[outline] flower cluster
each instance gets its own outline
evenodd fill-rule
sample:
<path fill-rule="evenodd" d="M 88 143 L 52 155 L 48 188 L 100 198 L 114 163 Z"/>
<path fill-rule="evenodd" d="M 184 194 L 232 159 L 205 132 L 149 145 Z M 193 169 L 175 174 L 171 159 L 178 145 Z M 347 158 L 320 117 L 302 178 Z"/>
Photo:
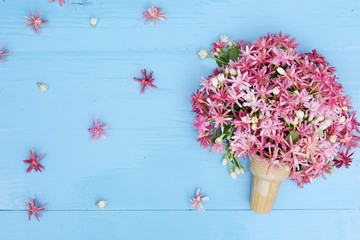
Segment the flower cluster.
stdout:
<path fill-rule="evenodd" d="M 201 81 L 202 88 L 192 95 L 192 110 L 196 113 L 194 124 L 199 134 L 197 139 L 204 148 L 210 147 L 212 151 L 219 153 L 225 153 L 224 164 L 228 164 L 232 177 L 236 169 L 243 170 L 237 158 L 246 156 L 252 157 L 257 155 L 273 167 L 287 165 L 291 168 L 290 177 L 296 181 L 300 187 L 311 182 L 317 177 L 332 172 L 332 167 L 349 167 L 352 160 L 350 151 L 354 148 L 359 146 L 359 125 L 352 110 L 349 96 L 344 95 L 344 91 L 335 74 L 335 68 L 329 65 L 325 58 L 314 50 L 310 53 L 303 53 L 297 50 L 295 40 L 286 35 L 278 34 L 269 34 L 252 43 L 230 41 L 225 34 L 217 41 L 213 43 L 212 55 L 203 50 L 198 53 L 201 58 L 214 58 L 219 66 L 211 75 Z"/>

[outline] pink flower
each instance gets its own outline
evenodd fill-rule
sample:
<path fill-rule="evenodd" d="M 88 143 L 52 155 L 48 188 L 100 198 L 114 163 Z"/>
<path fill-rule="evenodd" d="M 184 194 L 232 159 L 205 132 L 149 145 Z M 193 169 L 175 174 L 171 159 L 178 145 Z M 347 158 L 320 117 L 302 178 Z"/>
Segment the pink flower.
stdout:
<path fill-rule="evenodd" d="M 65 0 L 58 0 L 60 6 L 62 6 L 65 2 Z M 50 2 L 54 2 L 56 0 L 50 0 Z"/>
<path fill-rule="evenodd" d="M 165 12 L 162 12 L 160 8 L 158 8 L 153 5 L 149 8 L 148 8 L 147 12 L 143 12 L 143 18 L 147 18 L 148 20 L 144 23 L 147 24 L 153 21 L 155 22 L 156 27 L 158 27 L 158 20 L 159 20 L 163 21 L 167 19 L 167 15 L 166 17 Z"/>
<path fill-rule="evenodd" d="M 159 88 L 153 84 L 155 78 L 153 78 L 153 72 L 150 72 L 149 76 L 147 76 L 146 69 L 142 69 L 141 72 L 141 73 L 143 76 L 142 78 L 138 78 L 134 77 L 134 80 L 140 83 L 141 87 L 141 94 L 143 94 L 146 88 L 147 87 L 149 86 L 155 89 Z"/>
<path fill-rule="evenodd" d="M 31 198 L 29 202 L 28 201 L 26 205 L 28 209 L 28 219 L 31 220 L 31 216 L 34 215 L 39 222 L 40 220 L 40 216 L 39 212 L 45 212 L 45 207 L 44 209 L 45 204 L 43 204 L 39 206 L 36 205 L 36 203 L 35 199 Z"/>
<path fill-rule="evenodd" d="M 352 158 L 351 158 L 354 153 L 354 152 L 350 154 L 348 153 L 349 149 L 347 149 L 346 152 L 340 152 L 339 156 L 334 160 L 333 161 L 333 166 L 335 166 L 336 168 L 340 168 L 344 165 L 347 169 L 351 164 L 352 160 Z"/>
<path fill-rule="evenodd" d="M 40 10 L 37 15 L 37 16 L 34 15 L 32 11 L 30 11 L 30 17 L 25 17 L 29 22 L 30 23 L 25 26 L 32 27 L 33 27 L 35 33 L 39 33 L 38 32 L 39 27 L 43 27 L 47 22 L 47 20 L 42 20 L 40 16 Z"/>
<path fill-rule="evenodd" d="M 104 131 L 104 130 L 108 128 L 108 125 L 106 124 L 101 125 L 98 121 L 98 120 L 96 117 L 94 121 L 94 125 L 93 127 L 88 129 L 89 132 L 93 133 L 92 140 L 92 142 L 94 142 L 100 137 L 104 139 L 108 137 L 106 135 Z"/>
<path fill-rule="evenodd" d="M 27 160 L 24 160 L 23 162 L 30 165 L 27 169 L 26 172 L 26 173 L 30 173 L 33 169 L 37 172 L 39 171 L 39 172 L 43 171 L 41 170 L 46 168 L 41 164 L 39 162 L 44 156 L 44 154 L 39 155 L 41 156 L 36 157 L 36 156 L 33 149 L 31 149 L 30 152 L 29 157 L 31 157 Z"/>
<path fill-rule="evenodd" d="M 190 199 L 191 205 L 192 208 L 196 208 L 197 210 L 202 212 L 206 210 L 205 209 L 202 204 L 204 202 L 208 201 L 209 199 L 209 197 L 203 197 L 201 193 L 199 187 L 196 191 L 196 193 L 195 197 Z"/>
<path fill-rule="evenodd" d="M 2 58 L 2 57 L 6 56 L 10 54 L 7 50 L 3 49 L 3 47 L 0 43 L 0 61 L 5 62 L 6 60 Z"/>

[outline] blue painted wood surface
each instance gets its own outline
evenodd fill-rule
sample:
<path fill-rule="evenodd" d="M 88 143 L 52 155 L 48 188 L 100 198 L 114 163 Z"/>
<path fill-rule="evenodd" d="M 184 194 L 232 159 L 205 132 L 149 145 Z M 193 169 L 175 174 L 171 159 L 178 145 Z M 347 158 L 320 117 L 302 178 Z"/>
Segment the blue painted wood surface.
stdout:
<path fill-rule="evenodd" d="M 193 115 L 191 111 L 190 94 L 198 88 L 200 77 L 209 74 L 216 65 L 211 61 L 201 61 L 196 54 L 200 48 L 209 48 L 211 42 L 225 32 L 235 39 L 253 40 L 269 32 L 283 31 L 297 38 L 301 50 L 306 51 L 316 48 L 337 68 L 340 81 L 351 96 L 355 109 L 360 111 L 358 64 L 360 56 L 360 2 L 355 0 L 329 1 L 241 0 L 125 1 L 103 0 L 71 0 L 63 7 L 43 1 L 4 0 L 0 2 L 0 42 L 12 52 L 5 64 L 0 63 L 0 240 L 41 239 L 304 239 L 360 239 L 360 157 L 357 151 L 352 168 L 338 170 L 326 180 L 320 179 L 300 190 L 292 181 L 284 181 L 272 214 L 264 216 L 249 211 L 249 201 L 251 176 L 248 171 L 236 181 L 231 180 L 226 169 L 220 166 L 221 156 L 202 149 L 196 141 L 196 132 L 192 126 Z M 43 161 L 47 169 L 42 173 L 25 174 L 26 167 L 22 162 L 31 147 L 47 154 Z M 41 202 L 47 202 L 47 210 L 40 223 L 26 220 L 25 201 L 35 194 Z M 167 11 L 168 21 L 160 23 L 159 29 L 145 24 L 140 14 L 153 3 Z M 139 75 L 142 68 L 153 70 L 159 90 L 149 90 L 143 95 L 139 95 L 139 85 L 131 79 Z M 31 10 L 40 10 L 49 23 L 37 36 L 25 26 L 24 16 Z M 92 143 L 87 128 L 91 126 L 94 116 L 109 124 L 108 139 Z M 205 205 L 207 213 L 190 212 L 188 200 L 194 193 L 198 186 L 211 198 Z M 100 210 L 93 204 L 101 198 L 109 201 L 106 210 Z M 40 93 L 35 83 L 40 81 L 50 86 L 48 93 Z M 94 16 L 100 18 L 96 29 L 90 28 L 89 19 Z M 80 2 L 90 3 L 85 5 L 75 4 Z"/>

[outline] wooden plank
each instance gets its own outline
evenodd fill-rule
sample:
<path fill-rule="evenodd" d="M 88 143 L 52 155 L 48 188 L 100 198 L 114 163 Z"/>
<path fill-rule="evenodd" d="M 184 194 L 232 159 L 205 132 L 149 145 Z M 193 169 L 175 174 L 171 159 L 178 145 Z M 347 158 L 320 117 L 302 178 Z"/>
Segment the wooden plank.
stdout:
<path fill-rule="evenodd" d="M 128 212 L 101 211 L 91 212 L 69 212 L 57 211 L 44 213 L 41 223 L 34 221 L 28 222 L 26 212 L 0 212 L 0 226 L 6 226 L 6 231 L 0 231 L 0 238 L 8 240 L 29 239 L 45 240 L 52 239 L 67 239 L 88 240 L 109 239 L 170 239 L 174 240 L 191 239 L 206 239 L 213 240 L 226 239 L 230 240 L 247 239 L 284 239 L 301 240 L 305 239 L 334 240 L 358 240 L 360 236 L 360 212 L 356 211 L 274 211 L 268 215 L 261 215 L 246 211 L 214 211 L 202 213 L 196 212 L 180 212 L 176 211 L 164 212 L 149 211 L 145 212 L 134 211 Z"/>

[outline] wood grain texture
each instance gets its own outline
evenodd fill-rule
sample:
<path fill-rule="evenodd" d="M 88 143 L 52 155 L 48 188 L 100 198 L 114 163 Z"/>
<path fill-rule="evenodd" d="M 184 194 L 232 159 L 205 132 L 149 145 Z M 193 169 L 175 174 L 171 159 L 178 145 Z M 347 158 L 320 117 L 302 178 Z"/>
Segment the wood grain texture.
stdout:
<path fill-rule="evenodd" d="M 44 0 L 28 1 L 6 0 L 0 2 L 0 42 L 12 53 L 5 64 L 0 63 L 0 240 L 65 239 L 190 239 L 360 239 L 360 187 L 360 156 L 357 150 L 352 168 L 338 170 L 326 180 L 320 179 L 300 190 L 293 181 L 285 181 L 282 185 L 272 213 L 266 217 L 249 211 L 251 176 L 248 171 L 236 181 L 231 180 L 226 169 L 220 166 L 221 156 L 202 149 L 196 141 L 196 132 L 192 126 L 190 94 L 198 88 L 200 77 L 210 74 L 215 65 L 211 60 L 200 61 L 196 53 L 200 48 L 210 48 L 210 43 L 224 33 L 235 39 L 254 40 L 268 32 L 282 31 L 296 37 L 302 51 L 317 48 L 338 71 L 339 80 L 352 99 L 355 110 L 360 111 L 360 84 L 358 78 L 358 60 L 360 56 L 360 2 L 355 0 L 306 1 L 292 2 L 281 0 L 207 0 L 157 1 L 69 0 L 63 8 Z M 44 213 L 41 223 L 26 221 L 25 200 L 34 195 L 47 204 L 48 212 Z M 25 174 L 26 166 L 22 163 L 31 147 L 46 154 L 43 163 L 47 169 L 42 173 Z M 159 29 L 145 24 L 140 14 L 152 4 L 163 7 L 170 19 L 160 23 Z M 49 23 L 37 36 L 24 26 L 30 9 L 40 10 Z M 140 86 L 131 79 L 139 75 L 142 68 L 153 70 L 159 90 L 148 89 L 144 95 L 140 95 Z M 203 214 L 189 210 L 188 200 L 199 186 L 211 199 L 205 206 L 209 211 Z M 109 124 L 108 139 L 92 143 L 87 128 L 91 126 L 94 116 Z M 94 204 L 99 199 L 109 200 L 107 210 L 100 212 Z M 41 93 L 35 84 L 40 81 L 49 85 L 48 93 Z M 96 29 L 90 28 L 89 19 L 94 16 L 100 18 Z M 242 161 L 248 170 L 247 159 Z M 85 5 L 73 4 L 86 1 Z"/>

